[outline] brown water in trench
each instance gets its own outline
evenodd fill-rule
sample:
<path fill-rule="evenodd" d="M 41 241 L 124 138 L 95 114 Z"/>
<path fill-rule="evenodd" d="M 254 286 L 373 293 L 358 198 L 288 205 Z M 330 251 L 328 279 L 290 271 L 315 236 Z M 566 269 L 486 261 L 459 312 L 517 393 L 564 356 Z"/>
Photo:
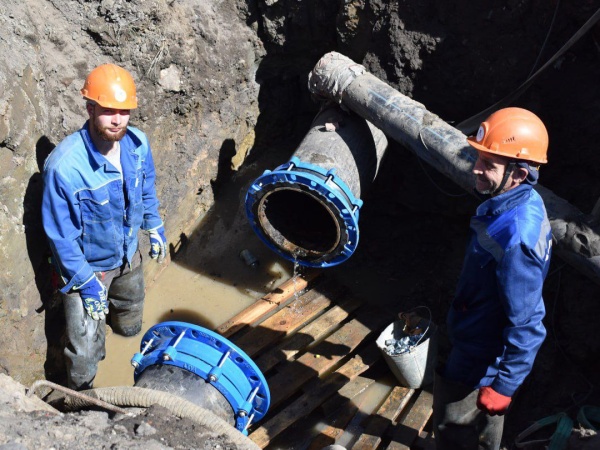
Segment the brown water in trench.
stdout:
<path fill-rule="evenodd" d="M 139 335 L 127 338 L 109 332 L 106 341 L 106 359 L 100 363 L 94 387 L 121 386 L 130 386 L 134 384 L 133 375 L 134 369 L 129 362 L 135 353 L 140 351 L 140 344 L 144 333 L 150 328 L 158 323 L 166 321 L 182 321 L 213 329 L 235 315 L 242 310 L 289 278 L 292 274 L 291 265 L 286 262 L 271 260 L 266 267 L 262 265 L 255 269 L 244 266 L 235 258 L 231 263 L 238 275 L 235 279 L 223 280 L 203 273 L 199 273 L 185 266 L 175 263 L 171 263 L 147 292 L 144 309 L 142 331 Z M 264 280 L 265 274 L 269 274 L 261 290 L 239 287 L 245 280 L 260 276 Z M 269 249 L 253 251 L 259 259 L 263 256 L 262 261 L 268 260 Z"/>

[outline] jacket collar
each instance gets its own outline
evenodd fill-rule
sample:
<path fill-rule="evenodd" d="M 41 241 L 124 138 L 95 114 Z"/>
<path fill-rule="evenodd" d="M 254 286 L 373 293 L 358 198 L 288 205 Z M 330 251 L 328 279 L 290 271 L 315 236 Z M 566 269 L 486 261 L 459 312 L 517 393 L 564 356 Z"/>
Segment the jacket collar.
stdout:
<path fill-rule="evenodd" d="M 477 216 L 490 215 L 499 215 L 506 211 L 523 202 L 527 198 L 528 198 L 533 187 L 528 184 L 522 184 L 514 188 L 497 196 L 490 198 L 482 203 L 477 209 Z"/>
<path fill-rule="evenodd" d="M 89 130 L 89 119 L 80 130 L 80 134 L 90 157 L 90 163 L 94 171 L 97 170 L 106 165 L 106 170 L 109 169 L 108 164 L 108 160 L 102 156 L 96 148 L 91 138 Z M 125 136 L 120 140 L 121 152 L 132 152 L 142 144 L 139 139 L 128 127 Z"/>

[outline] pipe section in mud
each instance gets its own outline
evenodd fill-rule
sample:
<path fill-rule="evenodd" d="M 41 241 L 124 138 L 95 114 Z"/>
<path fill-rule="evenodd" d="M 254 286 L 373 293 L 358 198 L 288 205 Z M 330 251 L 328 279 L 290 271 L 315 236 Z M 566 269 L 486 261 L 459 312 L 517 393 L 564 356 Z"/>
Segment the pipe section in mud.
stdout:
<path fill-rule="evenodd" d="M 135 387 L 148 390 L 164 392 L 175 395 L 210 412 L 246 435 L 249 427 L 265 415 L 270 405 L 270 391 L 264 376 L 248 355 L 221 335 L 199 326 L 182 322 L 164 322 L 154 326 L 144 334 L 140 346 L 140 352 L 135 354 L 131 362 L 135 369 L 134 375 Z"/>
<path fill-rule="evenodd" d="M 327 267 L 337 265 L 348 259 L 356 249 L 359 239 L 358 216 L 363 202 L 360 198 L 371 186 L 387 146 L 387 140 L 384 134 L 370 123 L 351 112 L 344 111 L 336 104 L 329 102 L 321 110 L 315 118 L 308 133 L 302 141 L 289 162 L 278 167 L 272 171 L 268 170 L 251 185 L 246 196 L 246 213 L 253 228 L 264 243 L 286 259 L 311 267 Z"/>
<path fill-rule="evenodd" d="M 465 135 L 429 111 L 421 104 L 405 96 L 368 72 L 365 68 L 339 53 L 331 52 L 321 58 L 309 76 L 309 87 L 312 93 L 325 99 L 333 100 L 354 112 L 377 127 L 469 192 L 473 192 L 474 179 L 471 170 L 477 155 L 475 150 L 466 143 Z M 556 254 L 593 281 L 600 284 L 600 227 L 598 217 L 584 214 L 575 207 L 542 186 L 536 185 L 536 189 L 544 200 L 552 228 Z"/>

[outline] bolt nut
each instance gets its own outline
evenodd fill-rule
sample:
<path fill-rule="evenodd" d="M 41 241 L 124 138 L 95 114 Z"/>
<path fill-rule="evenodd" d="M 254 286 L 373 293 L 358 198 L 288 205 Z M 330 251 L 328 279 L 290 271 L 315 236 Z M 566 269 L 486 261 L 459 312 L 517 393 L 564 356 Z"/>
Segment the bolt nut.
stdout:
<path fill-rule="evenodd" d="M 245 412 L 247 411 L 243 411 L 243 410 L 239 412 L 239 416 L 241 417 L 245 417 L 247 413 Z"/>
<path fill-rule="evenodd" d="M 209 377 L 209 380 L 212 382 L 216 382 L 217 380 L 217 376 L 213 374 L 212 373 Z"/>

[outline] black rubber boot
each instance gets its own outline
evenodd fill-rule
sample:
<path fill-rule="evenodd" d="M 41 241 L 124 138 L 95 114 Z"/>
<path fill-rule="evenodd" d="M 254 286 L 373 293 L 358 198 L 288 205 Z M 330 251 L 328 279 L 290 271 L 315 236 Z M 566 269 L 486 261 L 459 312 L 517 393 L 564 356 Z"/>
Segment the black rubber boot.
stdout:
<path fill-rule="evenodd" d="M 500 446 L 504 421 L 504 416 L 491 416 L 478 409 L 476 405 L 478 390 L 463 384 L 449 380 L 436 373 L 434 383 L 433 422 L 436 450 L 498 450 Z"/>
<path fill-rule="evenodd" d="M 113 279 L 109 289 L 108 298 L 110 305 L 110 324 L 114 332 L 124 336 L 133 336 L 137 334 L 141 331 L 145 293 L 145 288 L 142 265 L 140 264 L 129 272 L 117 277 Z"/>
<path fill-rule="evenodd" d="M 68 383 L 68 387 L 75 390 L 83 390 L 92 388 L 93 383 L 97 370 L 99 361 L 103 360 L 105 356 L 105 332 L 106 324 L 105 320 L 93 320 L 84 310 L 80 294 L 75 293 L 71 294 L 60 294 L 64 305 L 66 324 L 66 334 L 67 340 L 64 352 L 66 363 Z"/>

